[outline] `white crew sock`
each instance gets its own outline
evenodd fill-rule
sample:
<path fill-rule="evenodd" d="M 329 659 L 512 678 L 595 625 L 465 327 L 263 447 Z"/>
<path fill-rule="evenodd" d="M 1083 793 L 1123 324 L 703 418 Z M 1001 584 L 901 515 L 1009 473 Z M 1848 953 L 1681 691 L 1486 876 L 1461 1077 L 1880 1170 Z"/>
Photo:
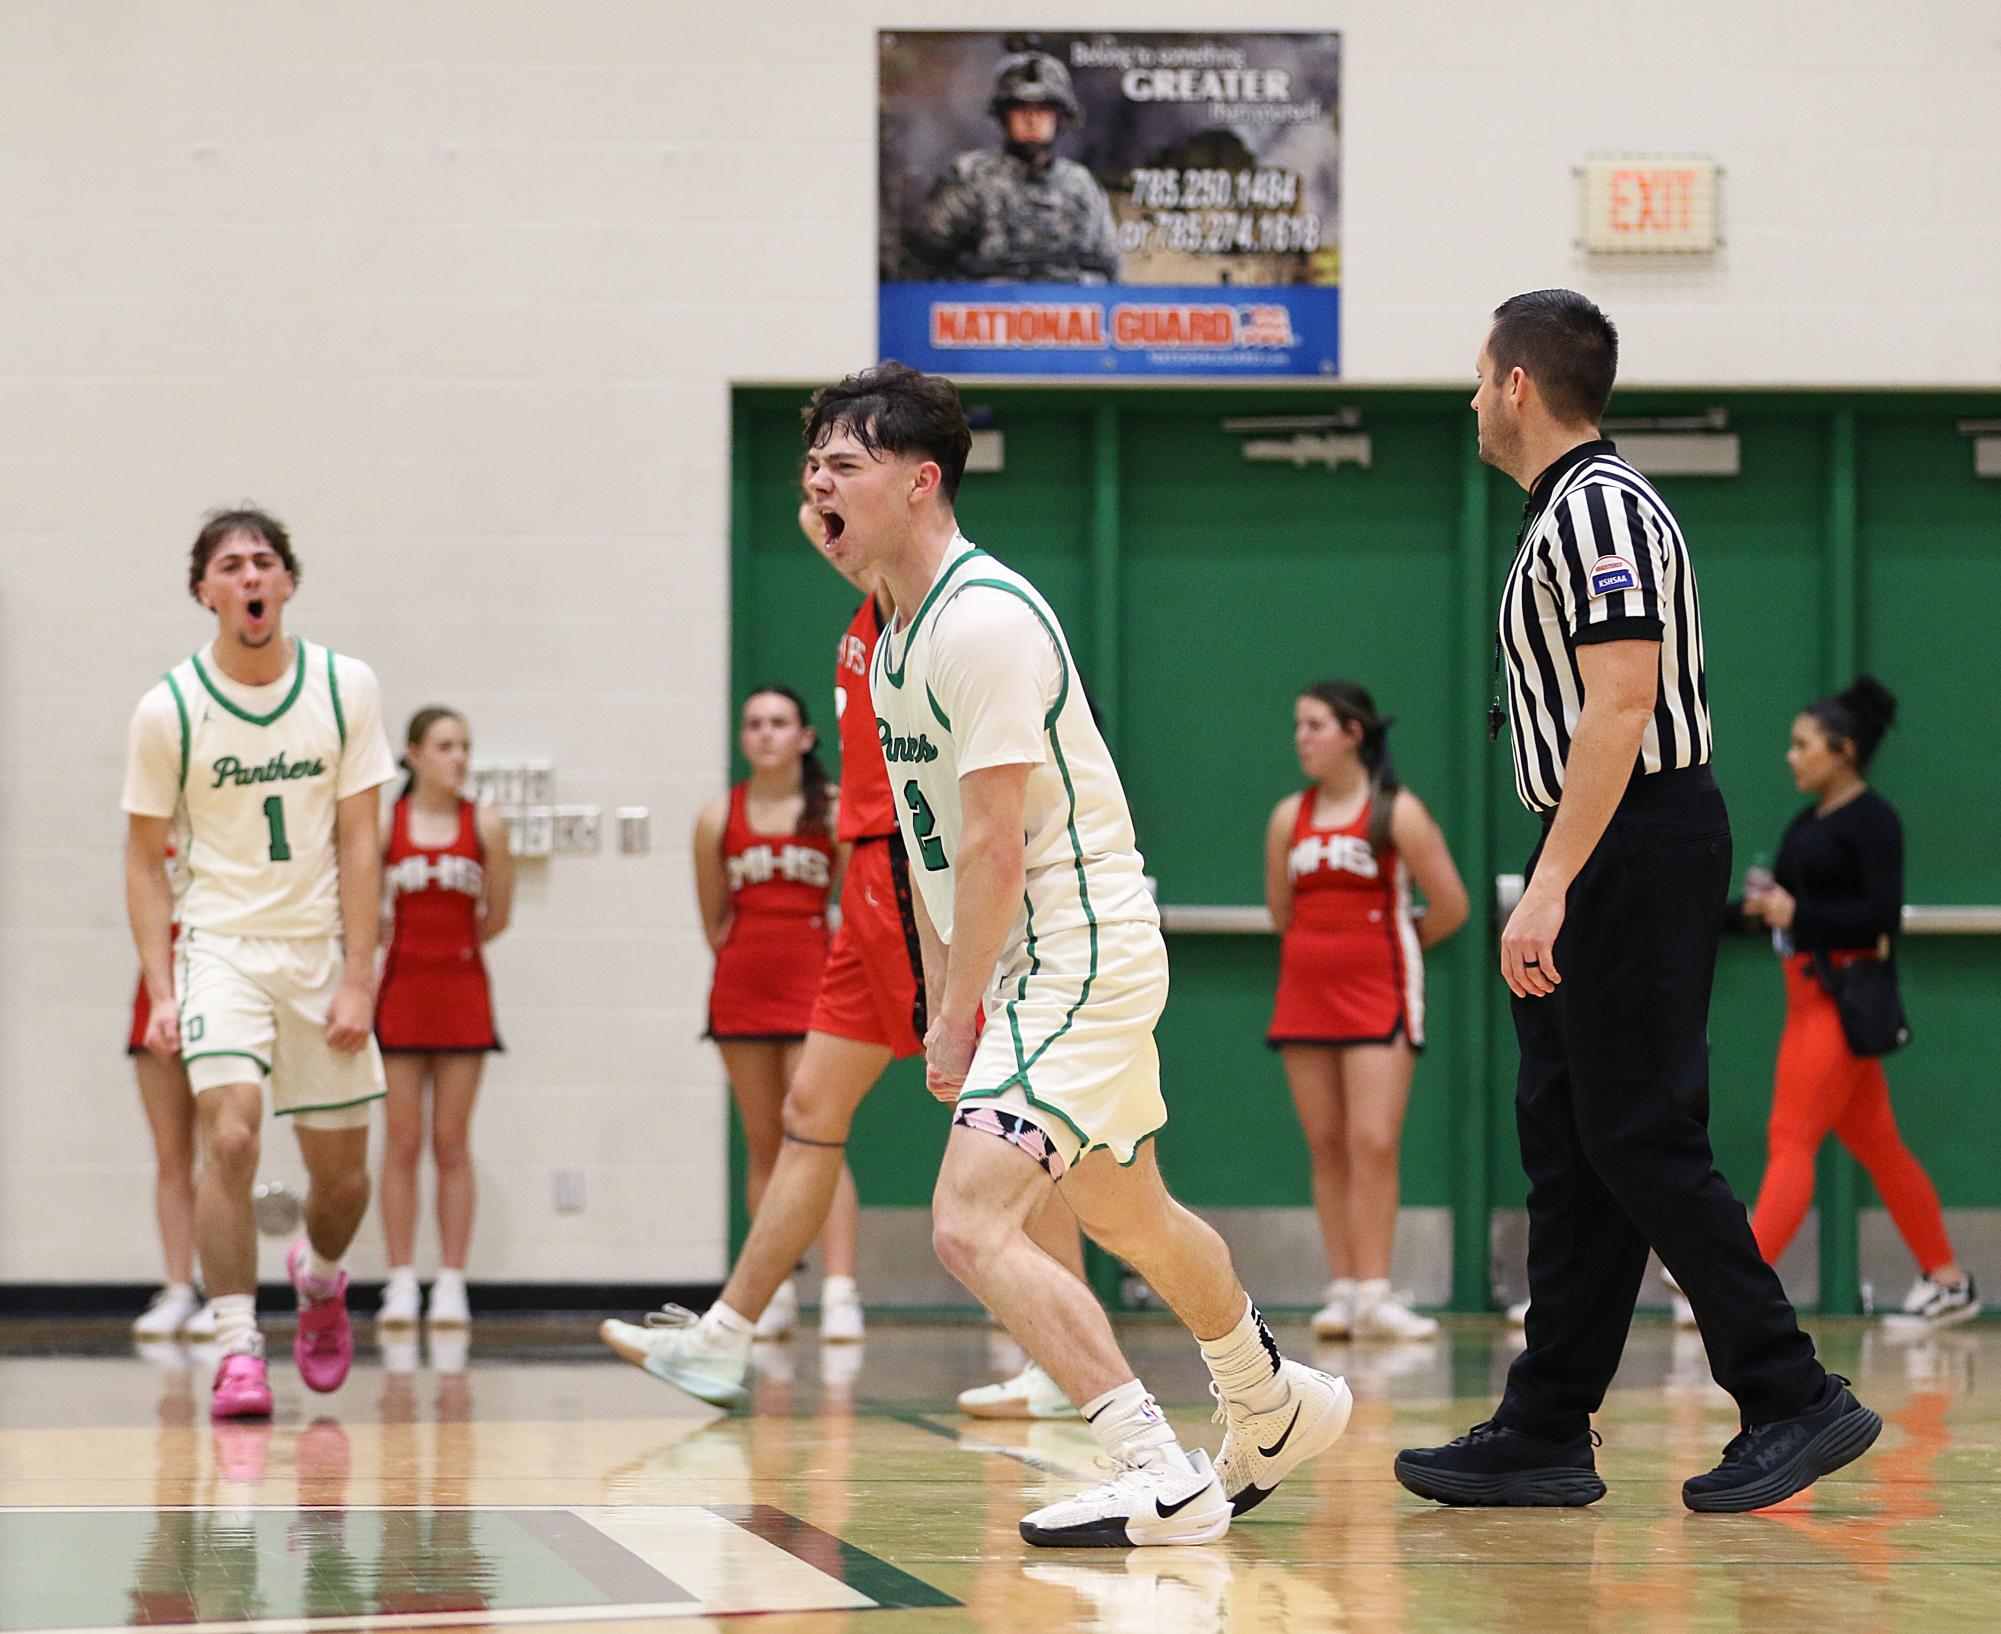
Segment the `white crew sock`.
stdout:
<path fill-rule="evenodd" d="M 1377 1304 L 1391 1297 L 1390 1283 L 1387 1278 L 1357 1280 L 1355 1284 L 1354 1307 L 1357 1315 L 1372 1308 Z"/>
<path fill-rule="evenodd" d="M 224 1354 L 246 1354 L 261 1357 L 264 1353 L 263 1338 L 256 1325 L 255 1294 L 218 1295 L 212 1300 L 217 1320 L 216 1342 Z"/>
<path fill-rule="evenodd" d="M 342 1267 L 339 1260 L 328 1260 L 308 1241 L 308 1253 L 305 1263 L 305 1271 L 308 1278 L 316 1282 L 330 1285 L 336 1283 L 341 1275 Z"/>
<path fill-rule="evenodd" d="M 727 1348 L 741 1348 L 747 1350 L 754 1336 L 755 1323 L 719 1299 L 704 1314 L 701 1324 L 717 1342 Z"/>
<path fill-rule="evenodd" d="M 1272 1411 L 1287 1399 L 1287 1388 L 1278 1377 L 1279 1357 L 1277 1347 L 1259 1311 L 1246 1295 L 1244 1311 L 1231 1331 L 1215 1339 L 1198 1341 L 1205 1361 L 1223 1396 L 1256 1412 Z"/>
<path fill-rule="evenodd" d="M 858 1303 L 858 1288 L 856 1279 L 851 1276 L 830 1275 L 823 1278 L 821 1293 L 821 1304 L 823 1308 L 834 1303 Z"/>
<path fill-rule="evenodd" d="M 195 1302 L 195 1291 L 192 1283 L 183 1281 L 170 1281 L 163 1285 L 163 1294 L 167 1300 L 175 1302 Z"/>
<path fill-rule="evenodd" d="M 454 1286 L 461 1292 L 465 1292 L 465 1273 L 462 1268 L 440 1267 L 436 1275 L 433 1286 L 434 1293 L 438 1287 Z"/>
<path fill-rule="evenodd" d="M 1171 1458 L 1186 1461 L 1174 1432 L 1153 1398 L 1136 1377 L 1085 1403 L 1081 1411 L 1102 1448 L 1116 1464 L 1149 1465 Z"/>
<path fill-rule="evenodd" d="M 412 1287 L 417 1285 L 419 1279 L 413 1265 L 390 1267 L 387 1273 L 385 1287 L 407 1286 Z"/>

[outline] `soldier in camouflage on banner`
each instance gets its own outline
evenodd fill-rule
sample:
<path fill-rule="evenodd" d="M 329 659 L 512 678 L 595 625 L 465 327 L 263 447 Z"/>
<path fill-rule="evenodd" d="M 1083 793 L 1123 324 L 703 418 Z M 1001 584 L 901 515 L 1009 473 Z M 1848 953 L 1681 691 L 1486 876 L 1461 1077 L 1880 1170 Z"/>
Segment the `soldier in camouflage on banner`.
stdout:
<path fill-rule="evenodd" d="M 1060 59 L 1032 48 L 1005 57 L 1000 65 L 990 109 L 1002 124 L 1005 141 L 1002 151 L 976 150 L 958 155 L 939 179 L 906 243 L 919 277 L 944 281 L 986 281 L 1100 284 L 1117 281 L 1120 265 L 1116 226 L 1105 192 L 1085 167 L 1052 151 L 1061 122 L 1082 120 L 1069 74 Z"/>

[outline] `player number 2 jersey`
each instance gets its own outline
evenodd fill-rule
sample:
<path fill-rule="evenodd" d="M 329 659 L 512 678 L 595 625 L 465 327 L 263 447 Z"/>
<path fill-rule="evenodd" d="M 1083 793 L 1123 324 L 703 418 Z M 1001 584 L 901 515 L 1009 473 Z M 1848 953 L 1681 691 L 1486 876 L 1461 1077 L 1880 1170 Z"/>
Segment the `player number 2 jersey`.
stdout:
<path fill-rule="evenodd" d="M 1000 963 L 1003 973 L 1034 959 L 1037 941 L 1113 923 L 1158 923 L 1122 784 L 1087 702 L 1058 619 L 1028 580 L 957 536 L 935 583 L 914 616 L 883 631 L 874 656 L 870 680 L 879 741 L 915 881 L 933 924 L 948 943 L 952 936 L 954 873 L 964 821 L 958 779 L 970 772 L 1004 764 L 1029 765 L 1024 820 L 1026 899 Z"/>
<path fill-rule="evenodd" d="M 206 650 L 179 663 L 143 698 L 133 718 L 123 808 L 134 815 L 183 818 L 186 824 L 184 926 L 222 934 L 274 938 L 335 936 L 340 930 L 335 822 L 338 801 L 389 781 L 395 766 L 382 730 L 378 686 L 368 666 L 298 638 L 296 664 L 282 680 L 260 688 L 228 681 Z"/>

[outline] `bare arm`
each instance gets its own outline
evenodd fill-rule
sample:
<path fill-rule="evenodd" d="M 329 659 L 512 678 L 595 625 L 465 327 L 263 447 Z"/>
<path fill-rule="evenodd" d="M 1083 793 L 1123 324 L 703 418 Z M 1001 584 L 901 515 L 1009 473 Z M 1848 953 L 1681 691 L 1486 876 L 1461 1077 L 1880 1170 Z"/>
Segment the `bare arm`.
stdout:
<path fill-rule="evenodd" d="M 504 815 L 495 806 L 476 807 L 476 822 L 484 856 L 484 890 L 481 943 L 492 941 L 506 930 L 511 921 L 516 875 L 515 861 L 509 845 Z"/>
<path fill-rule="evenodd" d="M 1392 841 L 1426 903 L 1426 912 L 1417 925 L 1419 947 L 1428 949 L 1447 939 L 1465 924 L 1469 914 L 1469 896 L 1441 831 L 1421 801 L 1407 790 L 1399 790 L 1393 805 L 1390 834 Z"/>
<path fill-rule="evenodd" d="M 1265 839 L 1264 878 L 1265 901 L 1275 929 L 1282 935 L 1288 930 L 1294 909 L 1296 893 L 1290 877 L 1289 859 L 1292 837 L 1302 796 L 1296 793 L 1280 801 L 1271 814 Z"/>
<path fill-rule="evenodd" d="M 340 800 L 336 806 L 335 833 L 339 899 L 344 951 L 343 978 L 329 1011 L 326 1033 L 330 1046 L 351 1053 L 364 1048 L 372 1032 L 377 975 L 376 962 L 381 923 L 382 871 L 379 788 L 371 787 Z"/>
<path fill-rule="evenodd" d="M 958 856 L 954 860 L 954 936 L 948 958 L 942 1008 L 947 1015 L 970 1017 L 979 1009 L 1021 907 L 1025 883 L 1025 797 L 1030 766 L 1010 763 L 971 772 L 960 779 L 963 820 Z"/>
<path fill-rule="evenodd" d="M 913 885 L 910 893 L 919 939 L 922 968 L 921 973 L 926 995 L 926 1016 L 935 1020 L 942 1008 L 947 960 L 947 950 L 929 915 L 922 892 Z M 903 844 L 899 834 L 891 843 Z"/>
<path fill-rule="evenodd" d="M 1503 934 L 1501 948 L 1501 971 L 1516 996 L 1547 996 L 1562 979 L 1552 960 L 1552 945 L 1562 925 L 1566 891 L 1599 842 L 1630 781 L 1657 695 L 1660 643 L 1652 640 L 1622 640 L 1580 645 L 1575 654 L 1586 694 L 1565 767 L 1563 792 L 1534 873 Z"/>
<path fill-rule="evenodd" d="M 954 934 L 945 963 L 942 1000 L 927 1038 L 927 1087 L 940 1100 L 955 1100 L 971 1064 L 979 1009 L 1020 910 L 1025 886 L 1025 799 L 1030 766 L 1022 762 L 985 767 L 960 777 L 963 818 L 958 854 L 954 859 Z"/>
<path fill-rule="evenodd" d="M 152 1011 L 144 1043 L 153 1053 L 170 1058 L 179 1052 L 178 1021 L 171 967 L 172 892 L 166 869 L 166 856 L 171 834 L 171 819 L 131 815 L 128 820 L 125 866 L 127 911 Z"/>
<path fill-rule="evenodd" d="M 706 938 L 712 951 L 720 947 L 727 934 L 731 916 L 728 885 L 723 855 L 723 837 L 728 815 L 729 797 L 725 794 L 715 798 L 702 809 L 695 826 L 692 844 L 698 905 Z"/>

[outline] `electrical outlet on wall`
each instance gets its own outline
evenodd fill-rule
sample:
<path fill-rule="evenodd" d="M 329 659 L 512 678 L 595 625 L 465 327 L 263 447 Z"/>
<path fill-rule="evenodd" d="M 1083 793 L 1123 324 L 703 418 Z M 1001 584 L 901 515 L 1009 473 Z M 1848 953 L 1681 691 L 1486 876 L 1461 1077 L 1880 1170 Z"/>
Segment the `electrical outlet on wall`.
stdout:
<path fill-rule="evenodd" d="M 594 805 L 559 805 L 554 808 L 554 852 L 560 855 L 594 854 L 601 848 L 601 808 Z"/>

